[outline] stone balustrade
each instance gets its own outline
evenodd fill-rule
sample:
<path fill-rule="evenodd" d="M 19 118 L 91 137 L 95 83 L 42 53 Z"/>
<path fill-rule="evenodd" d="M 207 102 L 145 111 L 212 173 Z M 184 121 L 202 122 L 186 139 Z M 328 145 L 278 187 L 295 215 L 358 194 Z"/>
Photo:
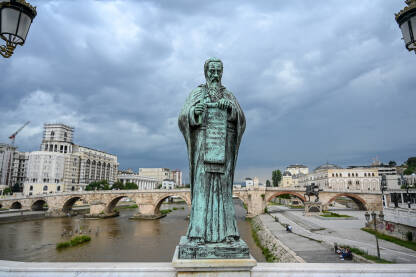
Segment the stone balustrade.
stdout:
<path fill-rule="evenodd" d="M 29 277 L 48 276 L 71 277 L 96 277 L 100 276 L 113 277 L 146 277 L 150 276 L 155 277 L 177 277 L 177 272 L 171 263 L 40 263 L 26 262 L 4 261 L 0 261 L 0 277 Z M 338 264 L 304 263 L 258 263 L 248 274 L 252 277 L 359 277 L 385 277 L 389 276 L 400 277 L 411 277 L 416 276 L 416 264 L 350 264 L 352 263 Z M 238 272 L 227 272 L 220 275 L 211 272 L 209 276 L 240 276 Z"/>

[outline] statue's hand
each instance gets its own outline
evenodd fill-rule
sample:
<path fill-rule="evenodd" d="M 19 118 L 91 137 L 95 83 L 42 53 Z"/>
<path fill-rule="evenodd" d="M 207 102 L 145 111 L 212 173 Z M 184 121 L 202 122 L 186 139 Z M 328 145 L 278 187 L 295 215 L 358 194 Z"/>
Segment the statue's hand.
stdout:
<path fill-rule="evenodd" d="M 226 99 L 222 99 L 218 101 L 218 107 L 221 109 L 228 109 L 232 108 L 232 105 L 230 101 Z"/>
<path fill-rule="evenodd" d="M 205 113 L 206 108 L 206 104 L 200 103 L 196 104 L 195 107 L 194 112 L 196 116 L 201 115 L 204 111 Z"/>

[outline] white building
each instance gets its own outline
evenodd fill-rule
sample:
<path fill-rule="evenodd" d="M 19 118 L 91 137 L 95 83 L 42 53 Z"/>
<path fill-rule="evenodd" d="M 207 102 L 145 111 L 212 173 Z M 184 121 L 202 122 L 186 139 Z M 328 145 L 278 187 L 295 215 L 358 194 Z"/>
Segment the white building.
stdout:
<path fill-rule="evenodd" d="M 94 181 L 107 180 L 110 184 L 116 181 L 118 168 L 117 156 L 105 152 L 74 144 L 73 141 L 73 128 L 63 124 L 45 124 L 44 129 L 43 138 L 40 151 L 31 152 L 29 155 L 26 180 L 24 184 L 24 194 L 36 194 L 46 192 L 84 190 L 87 185 Z M 59 173 L 53 170 L 60 169 Z"/>
<path fill-rule="evenodd" d="M 130 183 L 135 183 L 138 187 L 139 190 L 153 190 L 158 188 L 158 183 L 157 179 L 150 177 L 142 176 L 131 171 L 119 171 L 118 177 L 118 181 L 122 182 L 123 184 Z"/>
<path fill-rule="evenodd" d="M 34 151 L 29 154 L 28 166 L 26 180 L 23 193 L 26 195 L 34 195 L 61 192 L 64 188 L 64 176 L 65 154 L 61 153 L 41 151 Z"/>
<path fill-rule="evenodd" d="M 167 168 L 139 168 L 139 175 L 149 177 L 155 178 L 158 182 L 158 184 L 162 184 L 163 180 L 168 179 L 168 180 L 172 180 L 175 182 L 176 186 L 182 186 L 182 172 L 179 170 L 171 170 Z"/>
<path fill-rule="evenodd" d="M 286 169 L 285 171 L 288 171 L 292 176 L 295 175 L 303 174 L 305 175 L 309 174 L 309 168 L 307 166 L 298 164 L 294 164 L 296 165 L 289 165 Z"/>
<path fill-rule="evenodd" d="M 283 173 L 282 176 L 282 180 L 280 184 L 279 185 L 286 188 L 288 187 L 299 188 L 299 179 L 304 176 L 308 174 L 309 174 L 309 168 L 304 165 L 297 164 L 293 165 L 289 165 Z"/>
<path fill-rule="evenodd" d="M 177 187 L 182 187 L 183 184 L 182 179 L 182 172 L 179 170 L 178 169 L 170 171 L 172 172 L 172 178 L 175 183 Z"/>
<path fill-rule="evenodd" d="M 266 185 L 264 185 L 259 182 L 259 178 L 257 177 L 252 178 L 246 177 L 244 183 L 245 183 L 245 187 L 248 188 L 256 188 L 263 187 Z"/>
<path fill-rule="evenodd" d="M 175 184 L 174 180 L 172 180 L 166 179 L 162 181 L 162 189 L 175 189 L 176 187 L 176 182 Z"/>
<path fill-rule="evenodd" d="M 327 191 L 360 191 L 364 192 L 371 191 L 380 191 L 380 177 L 378 173 L 378 169 L 373 167 L 356 167 L 344 168 L 331 164 L 324 164 L 324 165 L 317 167 L 313 172 L 299 178 L 299 187 L 302 188 L 308 185 L 314 184 Z"/>

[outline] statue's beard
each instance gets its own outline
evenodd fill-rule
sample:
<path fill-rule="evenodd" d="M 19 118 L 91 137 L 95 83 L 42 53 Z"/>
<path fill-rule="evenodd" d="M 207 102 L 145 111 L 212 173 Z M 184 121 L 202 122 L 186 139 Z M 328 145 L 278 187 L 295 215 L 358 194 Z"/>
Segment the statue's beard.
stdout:
<path fill-rule="evenodd" d="M 219 90 L 221 86 L 221 82 L 220 79 L 214 78 L 210 78 L 212 79 L 207 80 L 207 84 L 210 89 L 212 89 Z"/>

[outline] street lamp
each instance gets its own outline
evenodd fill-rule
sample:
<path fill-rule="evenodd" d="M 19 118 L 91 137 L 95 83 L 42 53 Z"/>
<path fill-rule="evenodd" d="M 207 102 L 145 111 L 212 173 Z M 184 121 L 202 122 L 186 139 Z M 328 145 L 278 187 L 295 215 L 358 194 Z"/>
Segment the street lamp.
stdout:
<path fill-rule="evenodd" d="M 406 48 L 410 51 L 416 51 L 416 43 L 415 39 L 416 33 L 416 0 L 407 0 L 405 1 L 408 6 L 395 15 L 398 24 L 402 32 L 405 43 Z"/>
<path fill-rule="evenodd" d="M 372 211 L 371 215 L 373 220 L 375 233 L 376 242 L 377 250 L 377 255 L 378 259 L 380 259 L 380 255 L 379 244 L 377 236 L 376 218 L 376 214 L 375 211 Z M 383 217 L 384 219 L 384 214 Z"/>
<path fill-rule="evenodd" d="M 9 0 L 0 2 L 0 37 L 7 42 L 5 46 L 0 46 L 0 54 L 5 58 L 11 57 L 17 45 L 23 45 L 25 41 L 31 24 L 37 13 L 36 8 L 31 5 L 24 0 Z"/>

